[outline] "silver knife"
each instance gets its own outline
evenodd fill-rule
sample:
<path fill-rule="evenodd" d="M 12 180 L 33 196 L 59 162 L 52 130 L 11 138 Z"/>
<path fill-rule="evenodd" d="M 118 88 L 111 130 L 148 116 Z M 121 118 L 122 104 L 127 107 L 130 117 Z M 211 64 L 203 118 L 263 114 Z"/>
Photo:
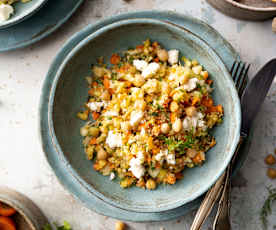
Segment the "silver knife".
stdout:
<path fill-rule="evenodd" d="M 244 141 L 248 135 L 253 121 L 263 102 L 268 92 L 274 78 L 276 74 L 276 59 L 273 59 L 266 64 L 255 76 L 246 88 L 242 96 L 241 102 L 242 114 L 242 118 L 241 135 L 239 144 L 232 159 L 231 163 L 232 165 L 236 157 L 239 149 L 241 145 Z M 191 230 L 199 230 L 207 217 L 211 211 L 214 204 L 218 199 L 221 192 L 226 190 L 224 186 L 223 188 L 223 184 L 228 185 L 227 181 L 229 181 L 229 170 L 227 170 L 218 180 L 213 187 L 209 190 L 204 199 L 191 227 Z M 222 218 L 229 218 L 229 200 L 225 201 L 223 196 L 220 198 L 220 204 L 224 204 L 224 206 L 220 205 L 216 219 L 214 224 L 214 228 L 218 230 L 219 220 Z M 225 197 L 229 197 L 226 191 L 222 193 Z"/>

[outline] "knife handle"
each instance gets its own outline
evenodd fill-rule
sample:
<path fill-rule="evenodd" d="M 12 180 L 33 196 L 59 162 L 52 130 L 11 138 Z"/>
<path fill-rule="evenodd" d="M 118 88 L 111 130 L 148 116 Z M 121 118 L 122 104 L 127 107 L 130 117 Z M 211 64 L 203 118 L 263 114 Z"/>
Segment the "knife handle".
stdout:
<path fill-rule="evenodd" d="M 190 230 L 199 230 L 209 215 L 214 205 L 219 198 L 220 195 L 224 187 L 225 179 L 229 179 L 227 175 L 226 171 L 224 171 L 217 181 L 212 187 L 213 188 L 209 189 L 204 198 L 197 212 L 191 227 Z M 235 160 L 241 145 L 243 142 L 246 135 L 242 134 L 241 134 L 239 142 L 232 159 L 230 163 L 232 165 Z"/>

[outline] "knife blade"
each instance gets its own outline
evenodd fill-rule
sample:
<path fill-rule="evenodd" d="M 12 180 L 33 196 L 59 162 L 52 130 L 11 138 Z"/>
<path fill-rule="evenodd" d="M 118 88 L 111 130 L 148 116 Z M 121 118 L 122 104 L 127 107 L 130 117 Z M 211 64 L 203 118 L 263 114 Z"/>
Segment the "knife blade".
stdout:
<path fill-rule="evenodd" d="M 242 116 L 241 135 L 248 135 L 254 119 L 262 104 L 268 92 L 274 78 L 276 74 L 276 59 L 272 59 L 274 60 L 269 61 L 266 65 L 262 67 L 245 89 L 241 99 Z"/>

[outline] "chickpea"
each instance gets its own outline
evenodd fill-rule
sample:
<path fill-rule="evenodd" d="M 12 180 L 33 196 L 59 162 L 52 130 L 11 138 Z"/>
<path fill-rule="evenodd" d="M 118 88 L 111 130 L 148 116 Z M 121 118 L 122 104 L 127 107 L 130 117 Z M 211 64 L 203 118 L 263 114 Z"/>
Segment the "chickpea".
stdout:
<path fill-rule="evenodd" d="M 160 132 L 160 127 L 158 126 L 154 126 L 152 130 L 152 132 L 154 136 L 158 136 Z"/>
<path fill-rule="evenodd" d="M 189 106 L 191 107 L 187 107 L 185 110 L 185 111 L 187 115 L 187 116 L 191 117 L 195 116 L 197 111 L 195 107 L 193 106 Z"/>
<path fill-rule="evenodd" d="M 117 221 L 115 225 L 115 230 L 124 230 L 126 226 L 124 222 L 118 221 Z"/>
<path fill-rule="evenodd" d="M 100 132 L 99 128 L 95 127 L 90 127 L 88 130 L 88 134 L 94 137 L 98 137 L 99 136 L 99 132 Z"/>
<path fill-rule="evenodd" d="M 166 62 L 168 59 L 168 52 L 164 49 L 158 49 L 157 51 L 157 55 L 160 61 Z"/>
<path fill-rule="evenodd" d="M 181 131 L 182 127 L 182 123 L 180 119 L 178 117 L 172 125 L 172 127 L 173 131 L 177 133 Z"/>
<path fill-rule="evenodd" d="M 269 154 L 265 159 L 265 163 L 269 165 L 272 165 L 276 163 L 276 161 L 275 157 L 271 154 Z"/>
<path fill-rule="evenodd" d="M 192 64 L 193 66 L 197 66 L 199 64 L 197 60 L 193 59 L 195 60 L 192 60 Z"/>
<path fill-rule="evenodd" d="M 181 75 L 180 80 L 181 85 L 182 84 L 186 84 L 189 80 L 190 76 L 190 72 L 189 71 L 185 71 L 183 75 Z"/>
<path fill-rule="evenodd" d="M 168 123 L 163 123 L 161 126 L 161 131 L 163 134 L 167 134 L 170 130 L 170 127 Z"/>
<path fill-rule="evenodd" d="M 179 106 L 177 102 L 176 101 L 172 101 L 174 102 L 171 102 L 170 107 L 170 111 L 172 112 L 176 112 L 179 108 Z"/>
<path fill-rule="evenodd" d="M 186 155 L 190 158 L 194 158 L 197 154 L 197 151 L 194 149 L 188 149 L 186 154 L 188 154 Z"/>
<path fill-rule="evenodd" d="M 107 152 L 100 146 L 98 147 L 97 148 L 97 159 L 100 160 L 105 160 L 107 157 Z"/>
<path fill-rule="evenodd" d="M 110 96 L 111 96 L 109 92 L 106 90 L 102 93 L 101 98 L 104 100 L 110 100 Z"/>
<path fill-rule="evenodd" d="M 87 127 L 82 127 L 80 130 L 81 137 L 82 136 L 87 136 L 88 135 L 88 131 Z"/>
<path fill-rule="evenodd" d="M 156 187 L 156 182 L 152 179 L 148 179 L 150 180 L 147 180 L 146 184 L 146 188 L 150 190 L 154 190 Z"/>
<path fill-rule="evenodd" d="M 144 111 L 146 107 L 146 103 L 143 99 L 139 99 L 137 100 L 136 100 L 134 105 L 135 109 L 142 110 Z"/>
<path fill-rule="evenodd" d="M 268 168 L 267 172 L 267 176 L 272 179 L 276 179 L 276 169 L 270 168 Z"/>
<path fill-rule="evenodd" d="M 140 74 L 135 74 L 135 79 L 134 77 L 133 84 L 137 87 L 141 87 L 145 82 L 145 81 L 144 77 Z"/>

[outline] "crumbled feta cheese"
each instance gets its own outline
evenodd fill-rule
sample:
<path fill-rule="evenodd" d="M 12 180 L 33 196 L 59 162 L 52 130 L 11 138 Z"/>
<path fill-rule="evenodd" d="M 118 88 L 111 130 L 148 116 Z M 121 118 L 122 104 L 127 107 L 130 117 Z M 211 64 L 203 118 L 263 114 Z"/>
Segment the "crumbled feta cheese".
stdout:
<path fill-rule="evenodd" d="M 175 73 L 170 73 L 169 78 L 168 76 L 168 80 L 173 81 L 177 79 L 178 77 L 179 76 Z"/>
<path fill-rule="evenodd" d="M 149 94 L 151 94 L 156 93 L 159 89 L 159 82 L 155 79 L 149 79 L 143 86 L 143 88 L 145 91 L 146 92 Z"/>
<path fill-rule="evenodd" d="M 109 117 L 118 116 L 119 115 L 118 112 L 114 111 L 106 111 L 104 114 L 104 116 Z"/>
<path fill-rule="evenodd" d="M 89 102 L 88 104 L 87 102 L 87 106 L 91 109 L 90 110 L 98 112 L 102 109 L 101 108 L 106 106 L 106 103 L 104 102 Z"/>
<path fill-rule="evenodd" d="M 7 4 L 0 4 L 0 22 L 1 22 L 5 21 L 9 19 L 11 15 L 12 13 L 13 15 L 14 11 L 13 7 Z"/>
<path fill-rule="evenodd" d="M 146 67 L 142 72 L 142 76 L 145 78 L 147 78 L 151 76 L 157 72 L 160 68 L 160 65 L 157 63 L 153 62 L 149 64 Z"/>
<path fill-rule="evenodd" d="M 139 124 L 139 123 L 142 119 L 144 114 L 142 111 L 132 111 L 130 118 L 130 124 L 131 126 L 135 126 Z"/>
<path fill-rule="evenodd" d="M 166 158 L 167 163 L 170 164 L 175 165 L 176 164 L 175 155 L 176 154 L 168 154 Z"/>
<path fill-rule="evenodd" d="M 204 120 L 203 119 L 204 115 L 202 113 L 198 112 L 195 116 L 191 117 L 185 117 L 185 119 L 183 121 L 183 129 L 186 130 L 192 130 L 193 128 L 195 129 L 197 127 L 202 128 L 204 130 L 207 128 Z"/>
<path fill-rule="evenodd" d="M 173 166 L 176 162 L 175 161 L 175 155 L 171 153 L 169 154 L 167 149 L 163 150 L 161 150 L 155 157 L 155 159 L 161 163 L 162 164 L 164 160 L 166 160 L 168 164 L 173 164 Z"/>
<path fill-rule="evenodd" d="M 145 174 L 145 169 L 143 165 L 142 164 L 141 159 L 137 158 L 132 158 L 129 165 L 130 165 L 129 171 L 131 171 L 135 177 L 139 179 L 140 178 Z"/>
<path fill-rule="evenodd" d="M 168 56 L 168 62 L 172 65 L 177 63 L 179 58 L 179 50 L 175 50 L 176 49 L 172 50 L 169 50 L 168 53 L 169 58 Z"/>
<path fill-rule="evenodd" d="M 122 147 L 122 138 L 121 134 L 117 133 L 112 132 L 114 131 L 109 131 L 108 134 L 106 141 L 106 144 L 108 144 L 110 148 L 121 147 Z"/>
<path fill-rule="evenodd" d="M 187 84 L 183 85 L 184 90 L 188 91 L 189 92 L 193 90 L 197 87 L 197 83 L 200 81 L 196 78 L 191 78 L 188 82 Z"/>
<path fill-rule="evenodd" d="M 141 163 L 144 163 L 145 158 L 144 157 L 144 153 L 142 151 L 138 151 L 137 155 L 137 159 L 140 160 Z"/>
<path fill-rule="evenodd" d="M 198 75 L 200 74 L 202 70 L 202 66 L 200 65 L 196 65 L 198 66 L 194 66 L 192 69 L 193 72 Z"/>
<path fill-rule="evenodd" d="M 146 130 L 143 128 L 145 127 L 143 127 L 140 132 L 140 135 L 143 136 L 146 134 Z"/>
<path fill-rule="evenodd" d="M 136 68 L 138 70 L 143 71 L 148 65 L 148 63 L 146 61 L 142 60 L 135 59 L 137 60 L 133 60 L 133 64 Z"/>
<path fill-rule="evenodd" d="M 110 180 L 114 180 L 115 178 L 116 177 L 114 172 L 111 172 L 110 176 Z"/>

